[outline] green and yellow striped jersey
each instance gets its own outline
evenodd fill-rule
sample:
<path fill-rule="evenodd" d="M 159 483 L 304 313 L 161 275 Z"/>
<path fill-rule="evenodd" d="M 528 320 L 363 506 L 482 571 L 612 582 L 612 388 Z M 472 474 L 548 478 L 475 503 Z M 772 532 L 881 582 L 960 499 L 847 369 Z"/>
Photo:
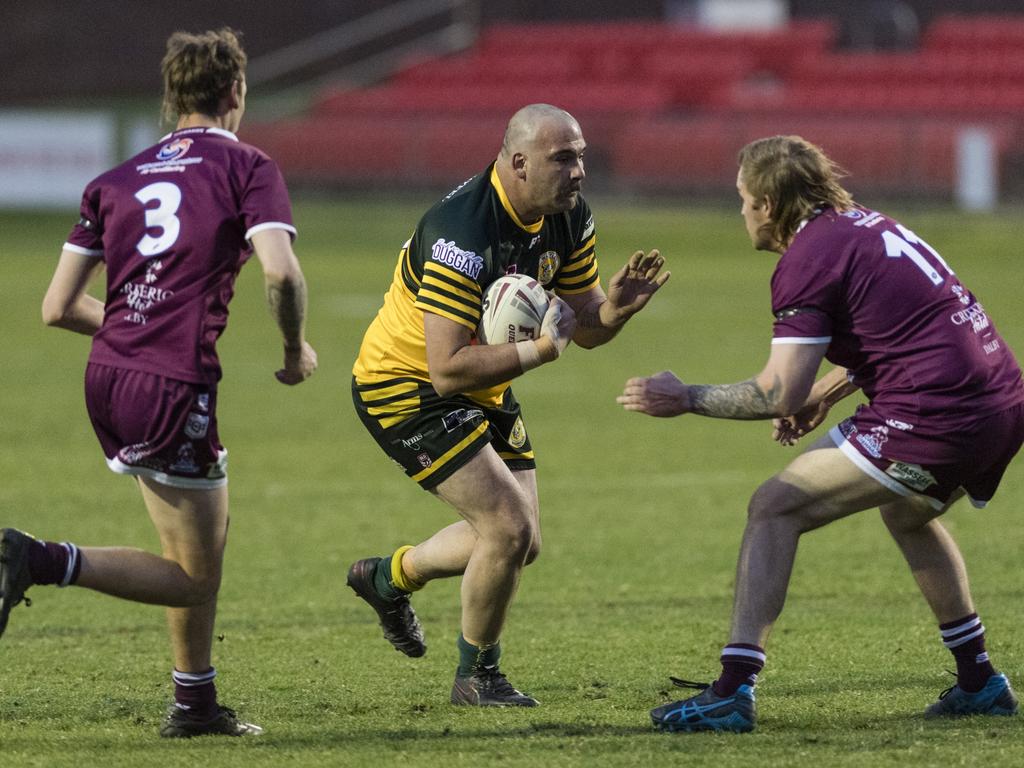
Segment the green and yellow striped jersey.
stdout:
<path fill-rule="evenodd" d="M 394 379 L 399 389 L 409 389 L 409 399 L 419 387 L 408 379 L 429 381 L 422 312 L 436 313 L 476 331 L 480 319 L 482 294 L 495 278 L 515 272 L 535 277 L 548 289 L 562 295 L 586 292 L 600 283 L 595 252 L 595 229 L 590 209 L 581 196 L 572 211 L 546 216 L 530 225 L 521 222 L 507 198 L 493 165 L 461 185 L 429 209 L 400 251 L 392 283 L 381 308 L 365 334 L 353 371 L 357 384 L 382 384 Z M 487 389 L 463 394 L 484 405 L 498 405 L 508 382 Z M 404 400 L 396 390 L 396 407 L 407 413 L 417 405 Z"/>

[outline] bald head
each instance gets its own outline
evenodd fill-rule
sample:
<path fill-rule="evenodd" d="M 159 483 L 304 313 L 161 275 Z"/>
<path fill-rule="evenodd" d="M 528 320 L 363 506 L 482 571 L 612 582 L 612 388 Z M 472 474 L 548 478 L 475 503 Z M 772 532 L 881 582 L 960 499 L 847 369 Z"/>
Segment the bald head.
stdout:
<path fill-rule="evenodd" d="M 510 120 L 494 168 L 509 202 L 524 222 L 530 223 L 542 216 L 570 210 L 576 205 L 584 176 L 583 157 L 586 146 L 578 122 L 565 110 L 546 104 L 532 104 L 519 109 Z"/>
<path fill-rule="evenodd" d="M 501 155 L 506 158 L 530 148 L 540 139 L 553 132 L 558 133 L 567 132 L 580 134 L 580 129 L 576 120 L 566 111 L 548 104 L 538 104 L 526 105 L 516 112 L 509 121 L 501 147 Z"/>

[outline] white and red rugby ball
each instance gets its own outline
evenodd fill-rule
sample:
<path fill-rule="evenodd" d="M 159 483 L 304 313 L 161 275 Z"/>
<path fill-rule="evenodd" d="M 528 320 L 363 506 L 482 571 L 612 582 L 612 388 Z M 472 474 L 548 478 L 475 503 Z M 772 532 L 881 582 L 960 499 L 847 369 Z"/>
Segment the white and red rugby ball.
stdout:
<path fill-rule="evenodd" d="M 542 321 L 550 302 L 542 284 L 528 275 L 514 274 L 500 277 L 487 288 L 482 299 L 482 312 L 477 335 L 480 342 L 486 344 L 501 344 L 539 338 Z"/>

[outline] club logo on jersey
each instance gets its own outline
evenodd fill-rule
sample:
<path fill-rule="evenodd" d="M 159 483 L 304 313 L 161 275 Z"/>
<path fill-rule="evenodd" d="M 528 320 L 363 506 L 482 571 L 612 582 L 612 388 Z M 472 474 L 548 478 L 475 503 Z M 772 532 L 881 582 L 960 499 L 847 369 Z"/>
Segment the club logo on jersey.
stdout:
<path fill-rule="evenodd" d="M 156 156 L 157 160 L 164 161 L 175 160 L 185 155 L 189 150 L 193 143 L 193 139 L 187 138 L 179 138 L 162 146 Z"/>
<path fill-rule="evenodd" d="M 525 445 L 527 436 L 524 424 L 521 417 L 517 417 L 516 421 L 512 429 L 508 438 L 509 445 L 513 448 L 520 449 Z"/>
<path fill-rule="evenodd" d="M 449 241 L 439 238 L 432 248 L 431 258 L 456 270 L 475 280 L 483 269 L 483 258 L 474 252 L 460 249 L 453 240 Z"/>
<path fill-rule="evenodd" d="M 553 279 L 560 265 L 560 259 L 558 253 L 554 251 L 548 251 L 539 256 L 537 280 L 543 285 L 549 284 Z"/>
<path fill-rule="evenodd" d="M 892 477 L 914 490 L 921 492 L 937 482 L 932 474 L 919 465 L 900 462 L 893 462 L 885 471 L 887 475 Z"/>

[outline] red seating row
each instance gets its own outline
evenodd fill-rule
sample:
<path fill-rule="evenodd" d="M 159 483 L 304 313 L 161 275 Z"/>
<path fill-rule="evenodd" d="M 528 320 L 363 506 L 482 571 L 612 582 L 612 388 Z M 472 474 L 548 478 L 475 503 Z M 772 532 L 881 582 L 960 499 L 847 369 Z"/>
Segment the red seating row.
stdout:
<path fill-rule="evenodd" d="M 833 159 L 853 170 L 848 185 L 855 191 L 859 189 L 945 193 L 953 189 L 956 163 L 956 143 L 961 127 L 950 121 L 855 121 L 820 118 L 705 118 L 661 120 L 633 124 L 623 129 L 609 153 L 616 179 L 641 188 L 699 189 L 729 185 L 735 181 L 737 151 L 748 142 L 765 135 L 798 134 L 822 146 Z M 1007 126 L 991 126 L 1000 157 L 1011 145 L 1013 132 Z"/>
<path fill-rule="evenodd" d="M 1024 33 L 1024 16 L 962 27 L 960 17 L 945 17 L 928 30 L 923 51 L 902 53 L 831 52 L 836 27 L 830 22 L 804 22 L 767 33 L 724 34 L 658 23 L 498 25 L 484 31 L 477 45 L 466 55 L 412 62 L 391 81 L 375 88 L 325 91 L 307 120 L 269 125 L 247 125 L 243 134 L 272 154 L 291 175 L 309 180 L 340 179 L 358 183 L 414 183 L 433 186 L 452 184 L 476 172 L 495 156 L 507 118 L 520 106 L 538 101 L 561 105 L 581 119 L 593 165 L 609 164 L 616 177 L 630 184 L 676 188 L 733 185 L 736 150 L 754 137 L 779 133 L 799 133 L 819 143 L 857 172 L 852 183 L 894 190 L 952 190 L 957 122 L 969 121 L 994 129 L 1000 162 L 1016 149 L 1024 132 L 1024 36 L 1014 50 L 998 47 Z"/>
<path fill-rule="evenodd" d="M 1010 53 L 1024 49 L 1024 15 L 1018 14 L 966 15 L 951 14 L 941 16 L 932 21 L 921 38 L 924 50 L 943 51 L 955 49 L 975 52 L 980 54 L 1000 49 Z"/>
<path fill-rule="evenodd" d="M 276 160 L 286 175 L 309 182 L 356 182 L 369 185 L 402 183 L 414 186 L 441 186 L 455 183 L 480 171 L 497 156 L 506 122 L 506 118 L 456 117 L 425 118 L 412 120 L 382 120 L 372 116 L 307 119 L 269 123 L 246 123 L 239 134 L 241 138 L 260 147 Z"/>

